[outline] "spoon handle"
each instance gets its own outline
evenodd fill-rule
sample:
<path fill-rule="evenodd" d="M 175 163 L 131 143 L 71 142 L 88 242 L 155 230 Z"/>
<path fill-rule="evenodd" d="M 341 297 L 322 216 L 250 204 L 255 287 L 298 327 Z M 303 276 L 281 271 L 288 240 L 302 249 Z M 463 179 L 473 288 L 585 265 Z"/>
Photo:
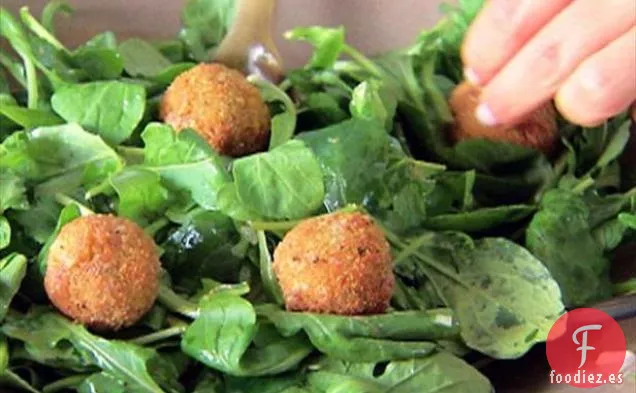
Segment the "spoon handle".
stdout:
<path fill-rule="evenodd" d="M 221 43 L 216 53 L 215 60 L 228 66 L 244 72 L 248 72 L 249 60 L 255 47 L 260 47 L 259 51 L 266 52 L 268 56 L 272 56 L 278 64 L 282 64 L 279 53 L 272 38 L 272 26 L 273 14 L 276 4 L 276 0 L 237 0 L 237 11 L 235 19 L 226 36 Z"/>

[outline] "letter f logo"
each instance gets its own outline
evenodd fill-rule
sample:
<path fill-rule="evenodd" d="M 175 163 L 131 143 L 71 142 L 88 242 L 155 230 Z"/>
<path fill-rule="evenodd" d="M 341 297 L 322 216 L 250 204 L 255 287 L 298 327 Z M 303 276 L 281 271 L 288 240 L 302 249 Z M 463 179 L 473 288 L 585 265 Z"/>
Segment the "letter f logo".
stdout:
<path fill-rule="evenodd" d="M 599 324 L 595 325 L 588 325 L 582 326 L 575 331 L 572 336 L 573 342 L 578 345 L 581 345 L 577 349 L 577 351 L 581 351 L 581 362 L 578 368 L 580 369 L 585 364 L 586 360 L 587 350 L 594 350 L 597 348 L 587 345 L 588 341 L 588 331 L 593 330 L 601 330 L 602 326 Z M 580 343 L 577 337 L 578 334 L 582 332 L 582 339 Z"/>

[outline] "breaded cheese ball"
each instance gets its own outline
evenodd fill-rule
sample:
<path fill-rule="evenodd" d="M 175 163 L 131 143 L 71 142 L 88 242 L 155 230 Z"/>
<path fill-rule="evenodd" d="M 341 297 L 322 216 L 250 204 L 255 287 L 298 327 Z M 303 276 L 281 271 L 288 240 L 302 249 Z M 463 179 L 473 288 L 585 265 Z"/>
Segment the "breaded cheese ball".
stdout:
<path fill-rule="evenodd" d="M 51 301 L 62 313 L 86 326 L 98 330 L 115 330 L 133 325 L 147 313 L 153 305 L 158 295 L 160 274 L 160 261 L 154 241 L 135 223 L 125 218 L 108 215 L 92 215 L 75 219 L 63 227 L 48 251 L 47 266 L 44 283 L 45 289 Z"/>
<path fill-rule="evenodd" d="M 454 89 L 449 100 L 449 104 L 455 118 L 455 122 L 450 131 L 452 141 L 457 142 L 468 139 L 479 138 L 501 141 L 520 145 L 538 150 L 549 156 L 557 146 L 559 140 L 559 136 L 556 119 L 556 111 L 552 103 L 546 104 L 536 110 L 529 116 L 514 127 L 488 127 L 481 124 L 474 114 L 479 102 L 480 88 L 464 81 Z"/>
<path fill-rule="evenodd" d="M 390 247 L 382 231 L 369 216 L 361 213 L 338 212 L 308 219 L 303 221 L 286 234 L 275 250 L 273 268 L 282 289 L 287 310 L 346 315 L 376 314 L 384 312 L 389 305 L 395 283 L 392 268 L 392 260 Z"/>
<path fill-rule="evenodd" d="M 204 64 L 198 65 L 179 75 L 167 89 L 160 104 L 160 118 L 178 131 L 191 127 L 198 133 L 218 152 L 223 155 L 237 157 L 267 149 L 270 132 L 270 113 L 257 88 L 247 81 L 243 74 L 220 64 Z"/>

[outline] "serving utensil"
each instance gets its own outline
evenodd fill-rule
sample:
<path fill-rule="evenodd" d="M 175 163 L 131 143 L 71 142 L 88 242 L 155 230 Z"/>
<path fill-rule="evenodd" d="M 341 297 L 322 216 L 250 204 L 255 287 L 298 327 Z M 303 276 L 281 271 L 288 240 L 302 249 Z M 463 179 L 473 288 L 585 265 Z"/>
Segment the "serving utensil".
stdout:
<path fill-rule="evenodd" d="M 218 62 L 247 74 L 256 74 L 276 84 L 282 80 L 284 75 L 282 59 L 272 36 L 272 22 L 273 14 L 276 4 L 276 0 L 238 0 L 235 20 L 217 50 L 214 61 Z"/>

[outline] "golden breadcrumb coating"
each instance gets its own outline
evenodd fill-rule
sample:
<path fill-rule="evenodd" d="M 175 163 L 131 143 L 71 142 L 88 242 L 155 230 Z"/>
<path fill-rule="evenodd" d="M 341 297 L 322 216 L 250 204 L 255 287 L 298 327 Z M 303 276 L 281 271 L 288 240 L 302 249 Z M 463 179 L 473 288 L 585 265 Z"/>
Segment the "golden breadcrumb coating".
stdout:
<path fill-rule="evenodd" d="M 99 330 L 115 330 L 133 325 L 149 311 L 157 298 L 159 287 L 160 262 L 154 241 L 135 223 L 125 218 L 108 215 L 92 215 L 75 219 L 63 227 L 48 251 L 47 266 L 44 283 L 46 291 L 51 301 L 62 313 L 87 326 Z"/>
<path fill-rule="evenodd" d="M 270 132 L 270 113 L 257 88 L 247 81 L 243 74 L 220 64 L 200 64 L 177 76 L 165 93 L 160 104 L 160 118 L 178 131 L 188 128 L 194 129 L 218 152 L 223 155 L 237 157 L 267 149 Z"/>
<path fill-rule="evenodd" d="M 282 289 L 287 309 L 293 311 L 303 311 L 347 315 L 356 315 L 382 313 L 387 309 L 393 292 L 394 280 L 390 247 L 382 231 L 369 216 L 358 212 L 352 213 L 339 212 L 306 219 L 288 232 L 275 250 L 273 268 Z"/>
<path fill-rule="evenodd" d="M 556 111 L 552 103 L 545 104 L 539 108 L 514 127 L 487 127 L 480 123 L 475 116 L 475 111 L 479 103 L 480 88 L 463 81 L 456 87 L 450 97 L 449 104 L 454 115 L 455 122 L 450 131 L 452 141 L 457 142 L 468 139 L 481 138 L 506 142 L 521 145 L 541 151 L 550 156 L 558 145 L 559 136 L 556 119 Z"/>

